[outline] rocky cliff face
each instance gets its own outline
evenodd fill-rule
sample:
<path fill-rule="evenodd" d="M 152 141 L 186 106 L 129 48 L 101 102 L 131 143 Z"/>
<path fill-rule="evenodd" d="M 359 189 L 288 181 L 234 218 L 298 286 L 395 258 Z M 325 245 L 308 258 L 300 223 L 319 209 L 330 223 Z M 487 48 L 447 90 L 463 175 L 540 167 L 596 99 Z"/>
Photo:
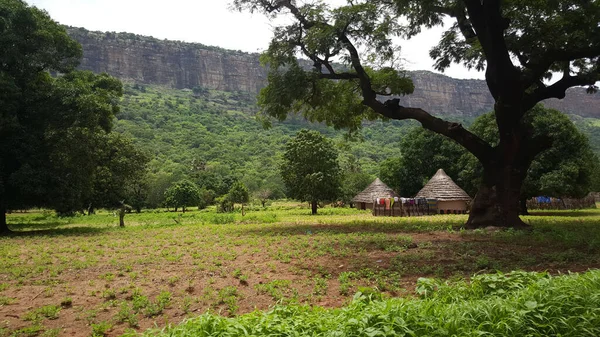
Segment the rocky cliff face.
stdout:
<path fill-rule="evenodd" d="M 478 116 L 492 110 L 494 103 L 493 97 L 489 93 L 485 81 L 479 80 L 464 80 L 456 79 L 427 71 L 415 71 L 409 73 L 413 81 L 415 88 L 414 93 L 406 96 L 400 97 L 401 105 L 415 107 L 419 107 L 431 113 L 439 115 L 444 114 L 469 117 L 472 116 Z"/>
<path fill-rule="evenodd" d="M 266 70 L 259 64 L 258 55 L 226 50 L 197 44 L 163 40 L 126 33 L 113 33 L 91 32 L 81 28 L 68 27 L 68 31 L 71 36 L 82 44 L 84 55 L 80 68 L 97 72 L 105 72 L 122 79 L 140 83 L 164 85 L 176 88 L 192 88 L 196 86 L 225 91 L 240 91 L 256 93 L 266 84 Z M 402 105 L 420 107 L 436 115 L 476 116 L 492 110 L 494 102 L 483 80 L 460 80 L 426 71 L 416 71 L 410 73 L 415 85 L 415 93 L 401 98 Z M 561 111 L 586 117 L 600 117 L 600 94 L 588 95 L 582 88 L 572 88 L 564 100 L 548 100 L 545 104 Z"/>
<path fill-rule="evenodd" d="M 409 74 L 413 80 L 415 87 L 414 93 L 408 96 L 400 97 L 401 105 L 419 107 L 425 110 L 438 115 L 477 116 L 492 110 L 494 105 L 494 101 L 484 80 L 466 80 L 456 79 L 427 71 L 414 71 Z M 570 88 L 564 100 L 550 99 L 543 102 L 545 106 L 556 109 L 565 113 L 588 117 L 600 118 L 600 94 L 587 94 L 585 88 Z"/>
<path fill-rule="evenodd" d="M 266 72 L 259 64 L 257 55 L 233 51 L 228 51 L 218 48 L 196 44 L 165 40 L 161 40 L 127 33 L 115 33 L 91 32 L 81 28 L 68 28 L 69 35 L 79 42 L 83 46 L 84 55 L 80 68 L 97 72 L 105 72 L 121 79 L 134 81 L 140 83 L 164 85 L 176 88 L 192 88 L 196 86 L 225 91 L 234 91 L 257 92 L 263 87 L 266 81 Z"/>

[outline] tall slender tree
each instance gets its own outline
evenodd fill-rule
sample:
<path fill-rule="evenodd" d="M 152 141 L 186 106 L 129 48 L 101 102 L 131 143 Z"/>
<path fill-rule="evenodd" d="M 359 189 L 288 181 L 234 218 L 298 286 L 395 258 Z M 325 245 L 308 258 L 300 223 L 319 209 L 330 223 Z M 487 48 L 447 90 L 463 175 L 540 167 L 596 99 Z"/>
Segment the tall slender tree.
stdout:
<path fill-rule="evenodd" d="M 301 2 L 292 0 L 233 0 L 234 5 L 241 10 L 258 11 L 271 17 L 288 16 L 291 22 L 276 28 L 272 42 L 261 59 L 269 65 L 268 86 L 260 92 L 259 103 L 267 116 L 283 119 L 290 112 L 300 113 L 310 120 L 324 122 L 356 132 L 364 119 L 384 118 L 401 120 L 416 119 L 423 127 L 452 139 L 473 154 L 483 167 L 483 177 L 466 226 L 472 228 L 485 226 L 528 227 L 519 217 L 519 194 L 528 169 L 536 156 L 552 144 L 547 134 L 535 135 L 527 115 L 536 104 L 548 98 L 564 98 L 569 87 L 587 86 L 590 91 L 596 91 L 594 83 L 600 79 L 600 2 L 586 0 L 542 1 L 493 0 L 353 0 L 342 6 L 332 7 L 322 1 Z M 492 145 L 459 125 L 434 116 L 420 108 L 403 106 L 397 95 L 412 93 L 412 82 L 397 69 L 399 47 L 393 42 L 396 37 L 412 38 L 423 29 L 444 24 L 448 20 L 453 21 L 430 53 L 437 69 L 442 70 L 455 63 L 485 71 L 486 82 L 495 102 L 494 111 L 499 133 L 499 142 Z M 314 66 L 310 69 L 303 68 L 297 60 L 298 55 L 310 59 Z M 552 84 L 545 83 L 554 71 L 561 78 Z M 343 66 L 336 66 L 335 62 L 342 62 Z"/>

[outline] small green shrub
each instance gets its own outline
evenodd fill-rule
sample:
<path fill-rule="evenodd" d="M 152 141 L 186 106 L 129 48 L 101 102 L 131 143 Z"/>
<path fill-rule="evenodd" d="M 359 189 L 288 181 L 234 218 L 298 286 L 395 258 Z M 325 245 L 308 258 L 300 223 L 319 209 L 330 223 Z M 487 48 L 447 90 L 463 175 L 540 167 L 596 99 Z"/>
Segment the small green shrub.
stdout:
<path fill-rule="evenodd" d="M 60 306 L 52 305 L 46 305 L 28 312 L 22 318 L 27 321 L 39 321 L 45 318 L 50 320 L 57 319 L 59 315 L 61 308 Z"/>
<path fill-rule="evenodd" d="M 92 331 L 91 333 L 92 337 L 102 337 L 106 335 L 108 331 L 112 328 L 112 324 L 108 322 L 104 321 L 95 324 L 91 324 Z"/>

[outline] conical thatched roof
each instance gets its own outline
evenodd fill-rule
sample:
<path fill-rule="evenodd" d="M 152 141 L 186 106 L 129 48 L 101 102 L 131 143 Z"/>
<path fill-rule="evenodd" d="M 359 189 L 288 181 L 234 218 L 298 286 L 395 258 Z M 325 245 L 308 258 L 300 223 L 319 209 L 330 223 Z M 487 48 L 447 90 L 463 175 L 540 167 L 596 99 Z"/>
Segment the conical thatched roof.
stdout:
<path fill-rule="evenodd" d="M 445 173 L 443 169 L 439 169 L 436 173 L 423 188 L 419 191 L 415 197 L 420 198 L 434 198 L 443 201 L 448 201 L 459 200 L 470 201 L 471 197 L 463 190 Z"/>
<path fill-rule="evenodd" d="M 368 187 L 353 198 L 351 202 L 358 203 L 373 203 L 375 198 L 398 197 L 400 196 L 395 192 L 378 178 L 368 186 Z"/>

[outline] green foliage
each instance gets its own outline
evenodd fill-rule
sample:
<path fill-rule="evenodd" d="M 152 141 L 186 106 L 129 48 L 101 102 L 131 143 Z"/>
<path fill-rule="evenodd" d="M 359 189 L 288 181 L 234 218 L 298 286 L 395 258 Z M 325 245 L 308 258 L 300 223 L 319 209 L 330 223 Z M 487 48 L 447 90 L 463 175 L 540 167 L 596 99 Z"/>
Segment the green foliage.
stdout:
<path fill-rule="evenodd" d="M 231 188 L 228 193 L 228 197 L 231 202 L 235 203 L 239 203 L 243 204 L 248 202 L 249 200 L 249 193 L 247 187 L 241 182 L 235 182 Z"/>
<path fill-rule="evenodd" d="M 479 336 L 484 335 L 507 336 L 520 336 L 524 335 L 539 336 L 556 335 L 587 336 L 600 334 L 600 317 L 596 309 L 600 304 L 597 294 L 600 290 L 600 271 L 590 271 L 586 273 L 551 277 L 546 274 L 516 272 L 511 274 L 483 275 L 475 276 L 471 284 L 463 282 L 445 284 L 431 280 L 420 279 L 416 290 L 424 295 L 424 299 L 397 298 L 383 299 L 368 297 L 359 292 L 348 306 L 338 309 L 325 309 L 317 307 L 294 305 L 278 306 L 269 312 L 255 312 L 232 319 L 228 319 L 208 313 L 162 331 L 148 331 L 146 335 L 179 336 L 271 335 L 376 336 L 400 336 L 404 335 L 425 336 Z"/>
<path fill-rule="evenodd" d="M 327 139 L 316 131 L 302 130 L 286 146 L 286 150 L 283 156 L 284 160 L 281 166 L 281 173 L 290 197 L 303 201 L 308 201 L 314 204 L 319 201 L 330 201 L 335 199 L 339 195 L 340 185 L 340 177 L 339 166 L 337 161 L 338 153 L 334 148 L 332 142 Z"/>
<path fill-rule="evenodd" d="M 92 323 L 91 326 L 92 331 L 91 332 L 91 336 L 94 337 L 101 337 L 106 336 L 107 332 L 112 328 L 112 324 L 106 321 L 102 321 L 98 323 Z"/>
<path fill-rule="evenodd" d="M 40 321 L 45 318 L 50 320 L 57 319 L 59 314 L 61 310 L 61 307 L 56 305 L 46 305 L 28 312 L 24 315 L 23 319 L 27 321 Z"/>
<path fill-rule="evenodd" d="M 597 155 L 593 153 L 587 138 L 566 116 L 558 111 L 537 106 L 529 112 L 523 121 L 523 125 L 531 130 L 532 142 L 551 142 L 551 147 L 541 153 L 533 160 L 522 188 L 521 198 L 525 199 L 540 195 L 548 195 L 558 197 L 584 197 L 594 185 L 600 170 Z M 403 195 L 413 195 L 418 192 L 437 169 L 442 168 L 454 179 L 456 183 L 471 195 L 475 194 L 480 183 L 483 172 L 481 165 L 477 159 L 448 138 L 421 128 L 414 128 L 401 142 L 403 151 L 402 158 L 391 158 L 381 163 L 380 178 L 390 186 L 399 189 Z M 476 118 L 470 129 L 481 138 L 493 145 L 499 142 L 498 130 L 493 112 Z"/>
<path fill-rule="evenodd" d="M 594 2 L 583 4 L 578 0 L 560 1 L 550 1 L 546 0 L 534 2 L 515 0 L 501 3 L 502 14 L 510 24 L 505 28 L 504 36 L 506 47 L 512 55 L 519 55 L 522 65 L 532 68 L 545 60 L 549 52 L 577 50 L 598 44 L 596 25 L 600 16 L 600 5 Z M 458 63 L 470 68 L 484 69 L 486 61 L 481 44 L 476 38 L 465 39 L 458 22 L 448 26 L 439 42 L 430 52 L 438 70 L 443 70 L 449 67 L 451 63 Z M 444 18 L 464 11 L 465 5 L 452 0 L 436 1 L 421 1 L 403 0 L 395 2 L 397 11 L 405 16 L 407 20 L 403 28 L 404 35 L 411 37 L 420 32 L 423 27 L 430 27 L 443 24 Z M 597 54 L 582 54 L 583 57 L 575 62 L 582 67 L 574 70 L 577 74 L 592 74 L 598 70 L 588 58 L 597 58 Z M 555 71 L 564 71 L 559 61 L 549 69 Z M 464 20 L 473 19 L 466 13 Z M 549 74 L 541 73 L 536 76 L 546 76 Z"/>
<path fill-rule="evenodd" d="M 459 160 L 465 151 L 461 146 L 445 137 L 422 128 L 414 128 L 401 140 L 402 158 L 390 158 L 383 162 L 380 167 L 380 178 L 391 187 L 405 196 L 414 196 L 435 173 L 440 168 L 444 169 L 448 175 L 455 179 L 459 176 L 458 174 L 465 165 Z"/>
<path fill-rule="evenodd" d="M 346 158 L 355 157 L 355 167 L 374 178 L 377 173 L 379 163 L 387 158 L 400 156 L 401 149 L 398 143 L 416 123 L 405 121 L 378 121 L 365 123 L 361 131 L 361 141 L 347 141 L 345 133 L 322 125 L 308 123 L 300 117 L 290 117 L 286 122 L 274 123 L 272 128 L 265 130 L 255 118 L 255 101 L 244 93 L 230 93 L 211 90 L 206 95 L 196 98 L 192 92 L 153 86 L 145 86 L 145 91 L 132 89 L 136 86 L 125 85 L 125 93 L 115 126 L 116 130 L 133 138 L 136 146 L 146 153 L 151 153 L 153 158 L 148 165 L 150 172 L 143 181 L 143 190 L 146 196 L 145 207 L 156 208 L 164 206 L 164 191 L 173 184 L 184 179 L 190 180 L 216 198 L 227 193 L 235 181 L 242 181 L 253 197 L 258 197 L 259 191 L 272 191 L 271 200 L 285 198 L 285 186 L 278 169 L 285 146 L 301 128 L 306 127 L 318 131 L 332 139 L 340 153 L 340 164 L 346 172 Z M 213 200 L 209 197 L 206 204 L 212 204 Z"/>
<path fill-rule="evenodd" d="M 365 189 L 374 179 L 373 176 L 364 172 L 344 172 L 342 176 L 341 191 L 341 199 L 345 204 L 350 204 L 352 199 L 359 193 Z"/>
<path fill-rule="evenodd" d="M 88 202 L 94 207 L 117 208 L 122 200 L 131 203 L 138 211 L 144 204 L 146 189 L 146 166 L 150 158 L 147 154 L 142 152 L 135 146 L 131 140 L 118 133 L 111 133 L 103 137 L 103 142 L 96 148 L 96 152 L 98 165 L 93 180 L 93 193 Z"/>
<path fill-rule="evenodd" d="M 349 2 L 336 7 L 327 5 L 324 1 L 301 2 L 285 1 L 236 0 L 233 5 L 240 10 L 260 11 L 274 18 L 290 14 L 291 20 L 275 29 L 273 40 L 261 59 L 269 65 L 269 85 L 261 92 L 259 103 L 264 114 L 282 120 L 289 113 L 299 113 L 309 120 L 348 129 L 351 134 L 359 129 L 363 121 L 381 118 L 418 120 L 425 128 L 451 138 L 475 156 L 484 165 L 486 180 L 476 199 L 489 202 L 474 202 L 468 225 L 474 227 L 499 224 L 506 227 L 526 226 L 516 213 L 518 200 L 513 194 L 521 189 L 525 172 L 529 169 L 531 159 L 544 149 L 521 124 L 535 105 L 548 98 L 563 98 L 570 87 L 588 85 L 588 92 L 598 91 L 595 84 L 600 78 L 600 43 L 596 24 L 600 19 L 600 4 L 580 1 L 539 1 L 532 5 L 527 1 L 472 1 L 438 0 L 414 1 L 410 0 Z M 437 69 L 444 70 L 454 62 L 486 71 L 487 85 L 496 103 L 494 107 L 501 140 L 497 146 L 491 146 L 460 126 L 437 118 L 417 107 L 404 107 L 396 96 L 413 92 L 412 84 L 398 73 L 395 62 L 399 48 L 393 41 L 398 37 L 413 38 L 425 27 L 444 25 L 446 17 L 456 21 L 443 35 L 438 44 L 430 53 Z M 551 85 L 546 85 L 543 80 L 551 77 L 553 71 L 563 73 L 562 79 Z M 296 58 L 299 53 L 313 62 L 312 68 L 301 66 Z M 341 60 L 342 66 L 337 68 L 331 60 Z M 417 190 L 408 185 L 410 194 Z M 554 39 L 554 27 L 559 35 Z"/>
<path fill-rule="evenodd" d="M 201 200 L 200 190 L 198 188 L 194 183 L 188 180 L 184 180 L 177 183 L 169 188 L 165 192 L 165 204 L 169 207 L 174 207 L 177 211 L 177 208 L 181 207 L 183 213 L 188 206 L 193 206 L 199 204 Z"/>
<path fill-rule="evenodd" d="M 249 201 L 249 193 L 247 187 L 243 183 L 238 181 L 239 182 L 234 183 L 225 198 L 224 202 L 229 202 L 233 211 L 233 204 L 238 203 L 242 204 L 241 211 L 242 209 L 242 215 L 244 215 L 244 204 Z M 227 206 L 222 202 L 221 206 L 224 208 Z"/>
<path fill-rule="evenodd" d="M 386 184 L 395 191 L 403 195 L 407 196 L 410 194 L 405 194 L 403 188 L 406 188 L 407 181 L 405 175 L 405 168 L 404 160 L 400 157 L 393 157 L 385 160 L 380 164 L 379 173 L 378 177 Z M 412 179 L 408 181 L 412 181 Z"/>
<path fill-rule="evenodd" d="M 0 6 L 3 21 L 0 33 L 0 49 L 4 51 L 0 56 L 0 100 L 3 110 L 0 120 L 0 196 L 0 225 L 4 226 L 4 214 L 6 209 L 23 208 L 38 206 L 53 208 L 64 214 L 70 214 L 102 199 L 101 205 L 114 204 L 115 200 L 124 197 L 126 189 L 135 175 L 143 169 L 143 158 L 124 137 L 110 135 L 115 114 L 119 111 L 118 99 L 122 94 L 122 85 L 119 81 L 105 74 L 95 75 L 90 72 L 74 71 L 82 54 L 80 46 L 66 34 L 65 29 L 52 20 L 46 13 L 21 1 L 2 0 Z M 57 77 L 51 77 L 50 72 L 63 74 Z"/>
<path fill-rule="evenodd" d="M 594 176 L 598 174 L 600 165 L 598 158 L 593 152 L 586 136 L 575 127 L 568 117 L 558 111 L 537 106 L 529 112 L 521 123 L 532 130 L 532 142 L 551 142 L 551 147 L 536 156 L 529 169 L 522 190 L 521 197 L 525 199 L 540 195 L 546 195 L 558 197 L 582 197 L 589 193 L 593 182 Z M 498 131 L 493 114 L 489 113 L 478 118 L 471 127 L 472 131 L 490 143 L 497 143 L 499 138 Z M 470 157 L 467 161 L 465 176 L 468 180 L 477 182 L 481 174 L 481 168 L 475 159 Z"/>
<path fill-rule="evenodd" d="M 388 61 L 394 58 L 394 52 L 387 34 L 394 29 L 395 23 L 388 17 L 380 24 L 369 20 L 377 10 L 376 6 L 366 4 L 355 6 L 342 7 L 334 11 L 322 4 L 305 4 L 301 9 L 315 15 L 315 19 L 326 21 L 325 13 L 330 12 L 332 25 L 316 25 L 308 29 L 305 35 L 299 34 L 294 25 L 279 28 L 269 48 L 261 57 L 262 63 L 269 64 L 268 85 L 260 91 L 258 102 L 263 117 L 269 126 L 269 117 L 281 121 L 285 119 L 289 113 L 298 113 L 311 122 L 319 122 L 337 128 L 344 128 L 354 135 L 362 126 L 364 120 L 372 121 L 382 117 L 363 104 L 359 83 L 351 71 L 349 77 L 350 81 L 341 81 L 325 78 L 317 71 L 309 72 L 295 59 L 298 46 L 288 43 L 286 39 L 300 39 L 299 43 L 306 43 L 305 47 L 317 55 L 328 55 L 322 59 L 327 59 L 339 53 L 343 61 L 342 69 L 350 65 L 350 56 L 337 46 L 337 35 L 345 24 L 352 26 L 351 34 L 361 40 L 375 63 Z M 411 79 L 391 67 L 366 68 L 374 90 L 381 93 L 399 95 L 412 93 L 414 89 Z"/>

